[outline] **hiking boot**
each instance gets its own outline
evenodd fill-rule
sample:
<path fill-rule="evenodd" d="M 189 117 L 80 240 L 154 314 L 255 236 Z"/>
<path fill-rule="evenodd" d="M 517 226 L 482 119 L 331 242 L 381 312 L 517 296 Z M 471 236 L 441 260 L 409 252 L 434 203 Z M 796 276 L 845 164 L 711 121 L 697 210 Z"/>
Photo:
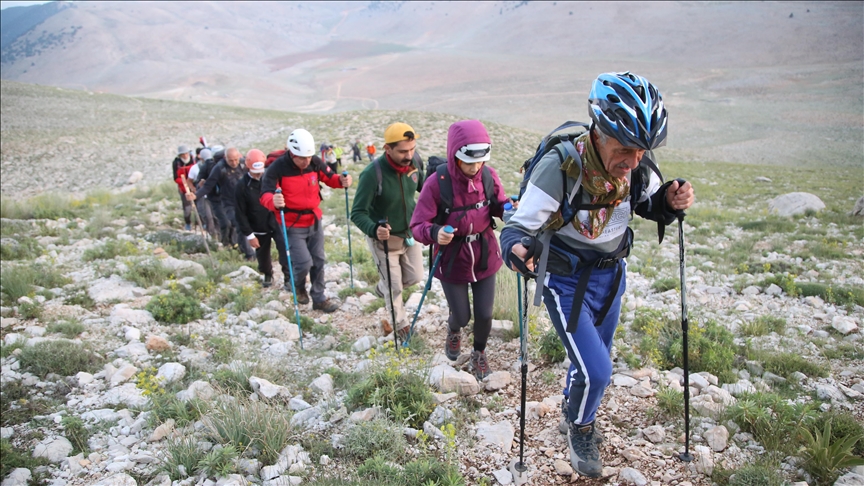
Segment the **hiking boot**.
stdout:
<path fill-rule="evenodd" d="M 485 353 L 484 351 L 480 351 L 474 350 L 471 355 L 469 366 L 469 371 L 476 377 L 478 381 L 481 381 L 491 373 L 491 371 L 486 360 Z"/>
<path fill-rule="evenodd" d="M 452 361 L 456 361 L 460 355 L 461 349 L 461 331 L 454 332 L 448 327 L 447 336 L 445 344 L 445 353 L 447 358 Z"/>
<path fill-rule="evenodd" d="M 265 273 L 263 282 L 261 287 L 268 288 L 272 286 L 272 274 L 266 274 Z"/>
<path fill-rule="evenodd" d="M 580 474 L 589 477 L 600 477 L 602 473 L 602 463 L 600 459 L 599 450 L 595 440 L 594 427 L 593 421 L 591 424 L 580 425 L 571 423 L 568 428 L 568 442 L 571 464 L 574 470 Z"/>
<path fill-rule="evenodd" d="M 306 288 L 301 288 L 303 289 L 298 288 L 296 294 L 296 299 L 298 304 L 304 305 L 309 303 L 310 299 L 308 294 L 305 289 Z"/>
<path fill-rule="evenodd" d="M 327 299 L 320 302 L 313 302 L 313 310 L 320 310 L 326 313 L 331 313 L 337 310 L 340 306 L 338 302 L 333 299 Z M 306 302 L 308 302 L 308 295 L 306 298 Z M 299 295 L 298 296 L 298 302 L 300 302 Z"/>
<path fill-rule="evenodd" d="M 185 224 L 185 230 L 187 231 L 191 231 L 191 225 L 189 224 Z"/>

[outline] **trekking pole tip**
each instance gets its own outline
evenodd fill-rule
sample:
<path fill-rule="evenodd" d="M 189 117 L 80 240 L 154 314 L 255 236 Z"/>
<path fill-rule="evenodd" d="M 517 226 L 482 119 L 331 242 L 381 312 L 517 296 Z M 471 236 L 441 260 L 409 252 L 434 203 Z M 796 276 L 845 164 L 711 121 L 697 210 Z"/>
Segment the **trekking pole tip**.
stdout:
<path fill-rule="evenodd" d="M 692 454 L 688 452 L 683 452 L 678 455 L 679 459 L 683 462 L 691 462 L 694 458 Z"/>
<path fill-rule="evenodd" d="M 508 468 L 513 477 L 513 484 L 518 486 L 523 485 L 528 483 L 527 470 L 527 466 L 517 458 L 511 461 L 509 468 Z"/>

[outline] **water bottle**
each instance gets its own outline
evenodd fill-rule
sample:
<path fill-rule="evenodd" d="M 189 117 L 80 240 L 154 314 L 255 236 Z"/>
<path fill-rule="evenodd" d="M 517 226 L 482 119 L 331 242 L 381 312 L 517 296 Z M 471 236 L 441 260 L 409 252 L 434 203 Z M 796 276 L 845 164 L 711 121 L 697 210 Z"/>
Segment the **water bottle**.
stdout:
<path fill-rule="evenodd" d="M 506 224 L 510 219 L 516 211 L 516 209 L 509 201 L 503 205 L 504 212 L 503 213 L 502 219 Z"/>

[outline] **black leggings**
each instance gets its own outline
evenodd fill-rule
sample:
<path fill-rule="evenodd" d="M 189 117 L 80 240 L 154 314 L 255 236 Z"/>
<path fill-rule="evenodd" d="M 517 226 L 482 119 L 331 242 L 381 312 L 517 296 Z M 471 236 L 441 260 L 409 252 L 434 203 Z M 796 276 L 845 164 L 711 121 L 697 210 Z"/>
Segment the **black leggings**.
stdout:
<path fill-rule="evenodd" d="M 473 295 L 474 311 L 474 349 L 478 351 L 484 351 L 491 331 L 493 308 L 495 293 L 495 274 L 484 279 L 470 284 Z M 460 284 L 441 282 L 450 310 L 448 325 L 452 331 L 457 332 L 468 324 L 471 314 L 468 291 L 468 283 Z"/>

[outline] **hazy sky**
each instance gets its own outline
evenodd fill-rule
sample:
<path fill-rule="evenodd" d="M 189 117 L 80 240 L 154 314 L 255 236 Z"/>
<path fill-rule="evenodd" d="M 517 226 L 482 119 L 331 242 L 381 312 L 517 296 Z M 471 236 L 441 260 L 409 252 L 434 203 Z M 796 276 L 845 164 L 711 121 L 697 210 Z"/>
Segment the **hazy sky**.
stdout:
<path fill-rule="evenodd" d="M 5 9 L 10 7 L 23 6 L 27 6 L 45 3 L 49 2 L 42 0 L 44 1 L 0 1 L 0 9 Z"/>

